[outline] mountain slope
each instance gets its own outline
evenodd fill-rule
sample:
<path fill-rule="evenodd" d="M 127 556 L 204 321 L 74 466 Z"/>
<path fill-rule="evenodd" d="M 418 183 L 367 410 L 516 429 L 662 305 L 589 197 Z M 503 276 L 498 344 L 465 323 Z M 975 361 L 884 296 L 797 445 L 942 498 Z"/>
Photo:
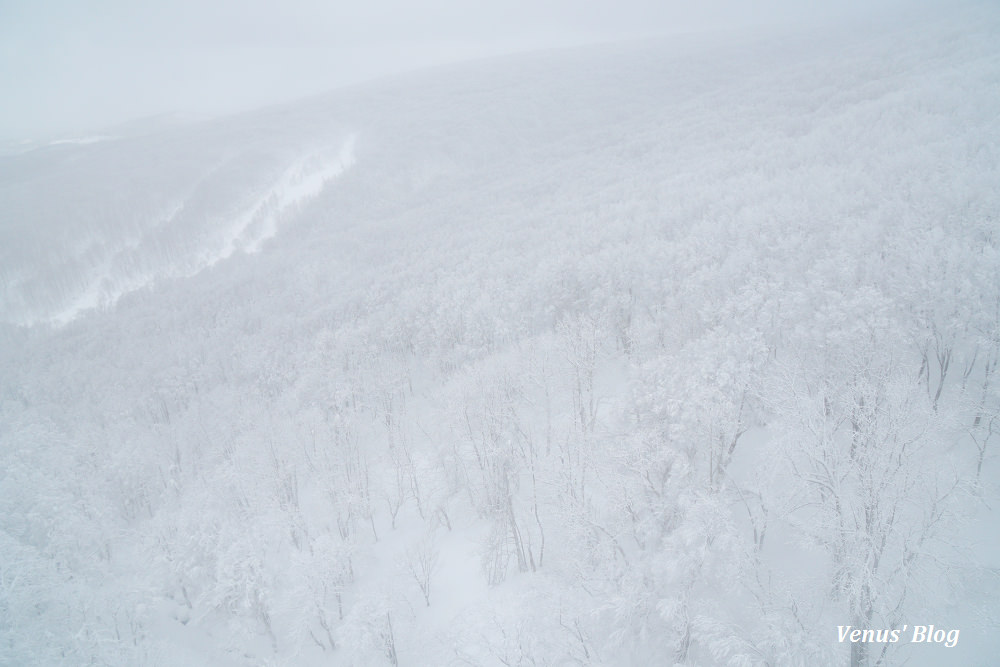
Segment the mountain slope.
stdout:
<path fill-rule="evenodd" d="M 23 664 L 822 664 L 835 662 L 928 664 L 985 661 L 996 649 L 996 460 L 1000 342 L 999 15 L 985 5 L 890 27 L 722 44 L 647 43 L 528 55 L 435 70 L 255 113 L 91 144 L 54 146 L 0 159 L 0 307 L 5 343 L 0 351 L 0 663 Z M 852 645 L 837 640 L 837 626 L 896 628 L 929 623 L 962 633 L 954 648 L 901 642 Z"/>

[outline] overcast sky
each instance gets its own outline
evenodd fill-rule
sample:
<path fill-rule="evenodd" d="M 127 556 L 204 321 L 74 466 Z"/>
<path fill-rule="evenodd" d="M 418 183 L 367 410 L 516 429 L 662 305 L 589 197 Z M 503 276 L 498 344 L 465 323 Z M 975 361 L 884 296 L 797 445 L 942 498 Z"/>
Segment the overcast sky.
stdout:
<path fill-rule="evenodd" d="M 0 140 L 51 139 L 60 135 L 93 131 L 133 118 L 163 113 L 218 114 L 261 106 L 424 65 L 523 50 L 643 36 L 805 20 L 822 20 L 875 3 L 883 7 L 899 0 L 701 0 L 697 1 L 667 0 L 425 0 L 421 2 L 317 0 L 159 0 L 0 0 Z"/>

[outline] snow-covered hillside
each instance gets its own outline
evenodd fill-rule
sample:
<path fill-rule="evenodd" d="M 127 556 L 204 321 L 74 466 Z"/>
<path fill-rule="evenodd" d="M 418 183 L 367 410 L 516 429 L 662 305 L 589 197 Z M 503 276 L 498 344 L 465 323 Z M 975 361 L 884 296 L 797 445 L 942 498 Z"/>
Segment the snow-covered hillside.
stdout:
<path fill-rule="evenodd" d="M 773 38 L 693 38 L 530 54 L 430 70 L 249 114 L 49 146 L 0 157 L 0 665 L 876 665 L 991 664 L 1000 646 L 997 458 L 1000 430 L 1000 14 L 986 3 L 942 16 Z M 898 643 L 838 641 L 838 627 L 901 631 Z M 910 642 L 916 624 L 960 631 L 954 647 Z"/>

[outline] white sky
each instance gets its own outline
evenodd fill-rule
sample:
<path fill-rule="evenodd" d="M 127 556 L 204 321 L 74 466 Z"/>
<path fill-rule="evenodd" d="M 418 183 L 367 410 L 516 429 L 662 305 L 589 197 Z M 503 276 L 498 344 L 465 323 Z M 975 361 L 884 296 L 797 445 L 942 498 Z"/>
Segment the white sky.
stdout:
<path fill-rule="evenodd" d="M 514 51 L 656 34 L 830 18 L 874 3 L 884 9 L 903 0 L 564 0 L 425 0 L 419 3 L 396 0 L 83 0 L 0 0 L 0 140 L 43 139 L 90 131 L 138 117 L 163 113 L 218 114 L 283 101 L 413 67 Z"/>

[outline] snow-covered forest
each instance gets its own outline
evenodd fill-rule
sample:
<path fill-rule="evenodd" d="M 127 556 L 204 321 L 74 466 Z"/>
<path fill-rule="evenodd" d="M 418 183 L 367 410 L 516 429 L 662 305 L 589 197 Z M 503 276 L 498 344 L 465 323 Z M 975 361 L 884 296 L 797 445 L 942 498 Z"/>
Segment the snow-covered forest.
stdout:
<path fill-rule="evenodd" d="M 241 115 L 62 142 L 0 158 L 0 665 L 989 665 L 1000 650 L 1000 466 L 1000 11 L 986 3 L 943 15 L 764 38 L 684 38 L 533 53 L 431 69 Z M 961 631 L 955 644 L 839 641 L 838 626 L 881 629 L 920 624 Z"/>

